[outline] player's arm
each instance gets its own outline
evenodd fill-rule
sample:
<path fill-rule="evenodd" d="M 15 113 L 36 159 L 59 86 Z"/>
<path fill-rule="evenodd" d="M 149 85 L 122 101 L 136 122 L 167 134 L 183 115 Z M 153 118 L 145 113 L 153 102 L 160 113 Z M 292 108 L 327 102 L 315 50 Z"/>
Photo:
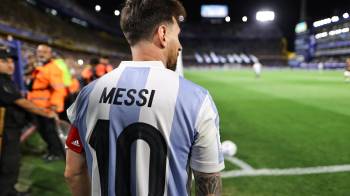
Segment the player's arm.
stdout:
<path fill-rule="evenodd" d="M 72 196 L 89 196 L 91 195 L 90 180 L 87 167 L 85 156 L 82 154 L 77 153 L 72 150 L 68 149 L 67 148 L 66 159 L 66 164 L 65 173 L 64 173 L 66 181 L 72 194 Z"/>
<path fill-rule="evenodd" d="M 195 183 L 195 188 L 196 196 L 217 196 L 221 195 L 222 189 L 222 184 L 220 172 L 214 173 L 206 173 L 198 172 L 194 171 Z"/>
<path fill-rule="evenodd" d="M 196 124 L 197 136 L 193 146 L 192 147 L 191 160 L 190 164 L 194 172 L 196 196 L 217 196 L 221 195 L 222 188 L 222 184 L 220 172 L 224 167 L 224 163 L 223 156 L 221 150 L 221 146 L 219 130 L 219 118 L 217 110 L 209 94 L 204 101 L 200 110 L 197 120 Z"/>

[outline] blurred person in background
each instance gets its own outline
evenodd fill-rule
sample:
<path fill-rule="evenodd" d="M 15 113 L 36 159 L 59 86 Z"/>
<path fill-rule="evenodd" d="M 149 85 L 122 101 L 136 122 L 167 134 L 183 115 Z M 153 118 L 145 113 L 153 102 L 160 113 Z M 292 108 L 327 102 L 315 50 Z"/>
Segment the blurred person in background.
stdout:
<path fill-rule="evenodd" d="M 94 73 L 95 68 L 99 63 L 99 59 L 95 58 L 91 58 L 89 64 L 85 66 L 81 73 L 81 86 L 83 87 L 85 86 L 97 78 L 97 76 L 95 72 Z"/>
<path fill-rule="evenodd" d="M 110 63 L 109 57 L 107 56 L 101 56 L 99 59 L 99 63 L 105 65 L 105 66 L 109 66 L 109 70 L 111 67 L 113 70 L 113 67 Z M 109 71 L 111 71 L 110 69 Z"/>
<path fill-rule="evenodd" d="M 64 111 L 66 111 L 70 105 L 74 102 L 80 90 L 80 83 L 78 79 L 79 74 L 78 73 L 75 69 L 79 67 L 76 65 L 76 61 L 74 61 L 74 59 L 70 57 L 64 59 L 65 63 L 66 64 L 69 71 L 70 77 L 70 83 L 68 87 L 67 85 L 67 90 L 68 94 L 65 99 L 65 107 Z M 61 120 L 69 121 L 67 116 L 66 112 L 62 112 L 60 116 Z"/>
<path fill-rule="evenodd" d="M 56 55 L 54 61 L 54 63 L 58 66 L 62 73 L 63 80 L 66 92 L 66 95 L 64 101 L 64 111 L 68 108 L 65 108 L 71 104 L 69 101 L 70 97 L 70 88 L 72 84 L 73 80 L 72 79 L 72 75 L 69 67 L 62 55 Z M 69 121 L 65 112 L 60 112 L 59 115 L 60 119 L 62 120 Z"/>
<path fill-rule="evenodd" d="M 99 78 L 111 71 L 113 70 L 113 67 L 109 64 L 109 60 L 107 57 L 103 57 L 99 59 L 95 58 L 92 58 L 90 61 L 90 65 L 85 68 L 82 72 L 82 78 L 81 82 L 82 86 L 85 86 L 94 80 Z"/>
<path fill-rule="evenodd" d="M 344 74 L 345 80 L 346 82 L 350 82 L 350 57 L 346 59 L 346 65 Z"/>
<path fill-rule="evenodd" d="M 107 73 L 113 70 L 114 68 L 112 64 L 111 64 L 108 56 L 101 56 L 99 59 L 99 64 L 104 65 L 105 72 Z"/>
<path fill-rule="evenodd" d="M 0 196 L 14 196 L 20 194 L 14 189 L 14 185 L 16 184 L 20 166 L 20 138 L 21 130 L 26 126 L 26 111 L 38 115 L 39 115 L 43 118 L 57 118 L 57 115 L 52 111 L 37 107 L 31 102 L 22 97 L 21 93 L 17 88 L 11 77 L 14 72 L 14 60 L 15 56 L 10 53 L 6 50 L 0 50 Z"/>
<path fill-rule="evenodd" d="M 66 64 L 68 65 L 69 69 L 72 79 L 71 85 L 69 87 L 69 93 L 74 96 L 74 101 L 76 96 L 80 90 L 80 83 L 78 79 L 79 77 L 79 70 L 78 72 L 79 67 L 72 57 L 69 57 L 65 59 Z M 67 105 L 70 106 L 70 105 L 71 104 Z"/>
<path fill-rule="evenodd" d="M 35 54 L 29 54 L 26 59 L 27 59 L 27 64 L 25 65 L 24 72 L 24 81 L 26 86 L 28 87 L 32 84 L 31 83 L 33 80 L 32 74 L 35 69 L 37 65 L 36 64 L 36 58 Z"/>
<path fill-rule="evenodd" d="M 52 50 L 50 46 L 44 45 L 39 45 L 37 48 L 36 54 L 38 62 L 38 66 L 33 72 L 32 76 L 33 80 L 29 88 L 28 99 L 36 105 L 41 108 L 50 109 L 58 113 L 64 112 L 64 102 L 67 92 L 64 82 L 63 77 L 63 73 L 53 58 Z M 48 152 L 43 158 L 48 161 L 58 160 L 63 158 L 64 152 L 63 147 L 55 130 L 55 121 L 51 119 L 44 118 L 40 116 L 36 116 L 36 122 L 38 130 L 41 136 L 48 145 Z"/>
<path fill-rule="evenodd" d="M 262 64 L 260 62 L 256 62 L 253 64 L 253 68 L 255 75 L 256 78 L 260 78 L 262 69 Z"/>

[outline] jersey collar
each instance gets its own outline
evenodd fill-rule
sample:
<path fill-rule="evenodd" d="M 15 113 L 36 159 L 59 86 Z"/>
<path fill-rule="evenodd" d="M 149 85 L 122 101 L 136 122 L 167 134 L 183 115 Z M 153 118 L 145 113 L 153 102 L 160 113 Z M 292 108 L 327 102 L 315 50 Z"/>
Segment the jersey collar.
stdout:
<path fill-rule="evenodd" d="M 124 66 L 131 67 L 154 67 L 165 68 L 164 64 L 160 61 L 122 61 L 119 66 L 122 67 L 126 67 Z"/>

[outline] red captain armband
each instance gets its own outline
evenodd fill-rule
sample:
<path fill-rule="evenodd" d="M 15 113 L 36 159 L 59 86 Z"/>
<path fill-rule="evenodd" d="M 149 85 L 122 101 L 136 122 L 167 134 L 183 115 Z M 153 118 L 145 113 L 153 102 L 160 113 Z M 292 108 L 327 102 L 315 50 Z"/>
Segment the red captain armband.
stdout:
<path fill-rule="evenodd" d="M 79 133 L 77 128 L 73 126 L 72 125 L 69 133 L 67 137 L 66 144 L 67 147 L 71 150 L 77 153 L 81 154 L 83 151 L 83 146 L 80 138 Z"/>

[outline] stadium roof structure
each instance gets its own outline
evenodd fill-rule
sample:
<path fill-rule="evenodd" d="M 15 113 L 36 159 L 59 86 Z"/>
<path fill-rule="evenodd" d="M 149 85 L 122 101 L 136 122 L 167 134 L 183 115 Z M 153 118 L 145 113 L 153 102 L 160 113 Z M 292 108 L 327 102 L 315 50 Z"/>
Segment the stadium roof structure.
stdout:
<path fill-rule="evenodd" d="M 206 4 L 216 4 L 227 5 L 229 10 L 230 23 L 243 23 L 242 17 L 247 17 L 248 23 L 255 22 L 255 15 L 258 10 L 270 10 L 275 12 L 276 16 L 275 22 L 281 29 L 285 37 L 286 37 L 290 40 L 294 40 L 294 28 L 297 23 L 303 20 L 314 21 L 336 15 L 341 16 L 345 13 L 350 12 L 350 1 L 335 0 L 330 2 L 329 1 L 309 0 L 231 0 L 181 0 L 187 10 L 191 10 L 191 14 L 188 15 L 187 21 L 193 23 L 198 23 L 202 21 L 201 16 L 201 5 Z M 79 5 L 96 12 L 94 13 L 99 15 L 103 14 L 113 16 L 116 18 L 117 23 L 119 15 L 114 14 L 118 13 L 122 7 L 124 0 L 108 0 L 98 1 L 75 0 Z M 95 10 L 97 3 L 101 8 L 97 13 Z M 303 9 L 302 2 L 305 1 L 305 5 Z"/>

